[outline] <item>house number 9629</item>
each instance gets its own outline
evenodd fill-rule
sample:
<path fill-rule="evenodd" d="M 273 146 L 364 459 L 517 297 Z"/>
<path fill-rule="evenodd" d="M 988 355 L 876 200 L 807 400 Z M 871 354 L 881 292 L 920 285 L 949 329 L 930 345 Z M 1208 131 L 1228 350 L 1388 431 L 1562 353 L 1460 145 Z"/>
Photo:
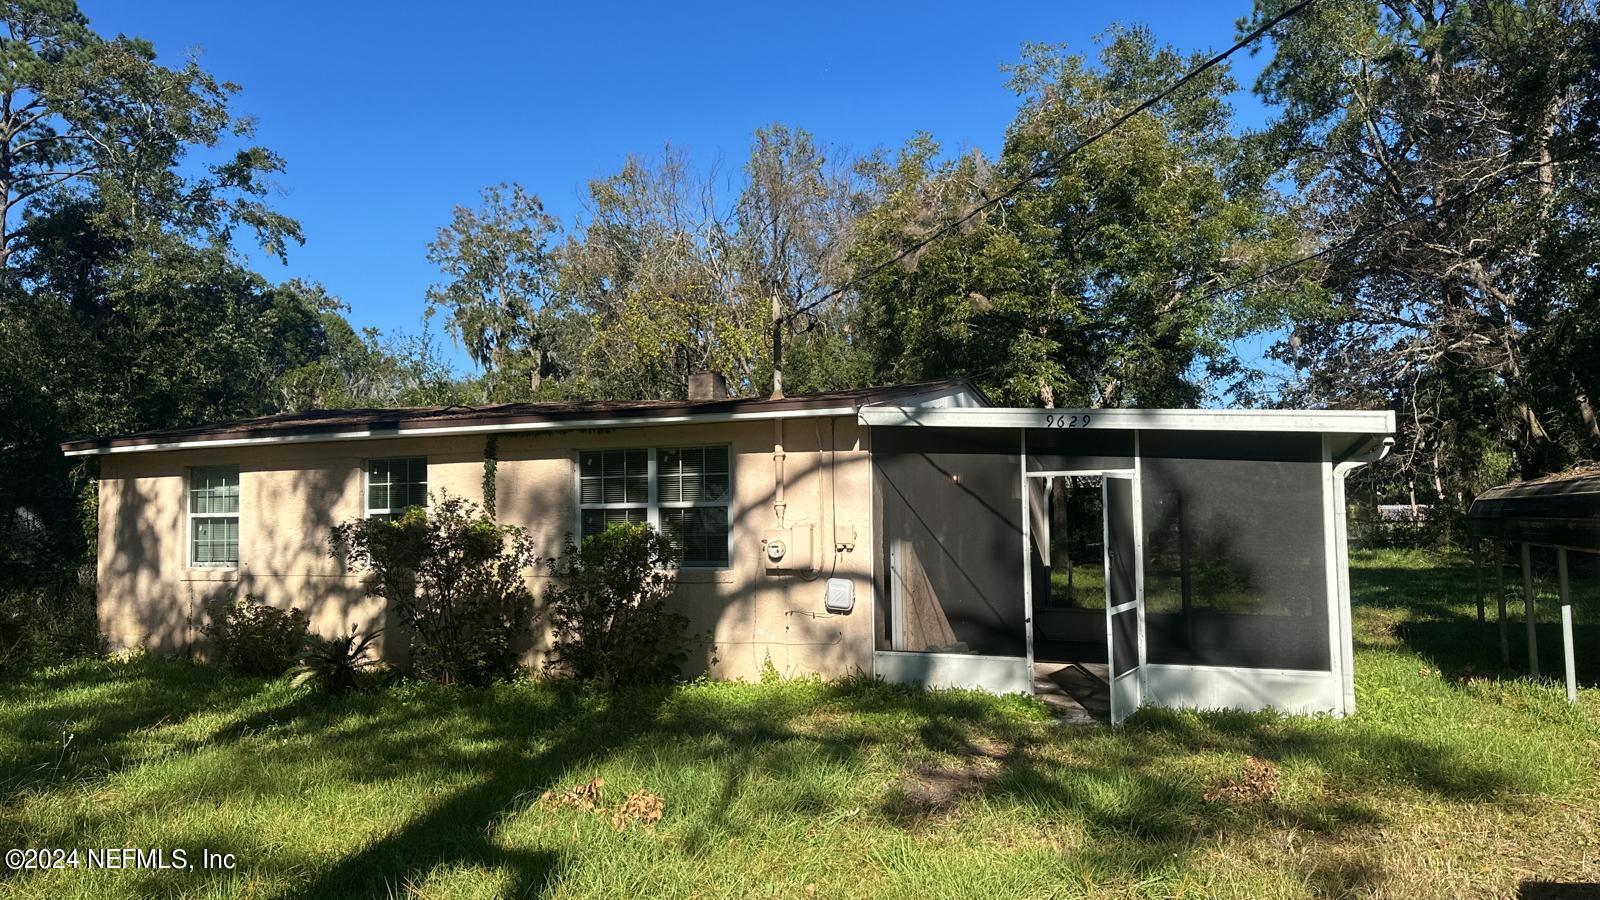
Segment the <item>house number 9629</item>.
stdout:
<path fill-rule="evenodd" d="M 1090 424 L 1091 416 L 1087 414 L 1046 414 L 1045 419 L 1045 428 L 1071 428 L 1086 427 Z"/>

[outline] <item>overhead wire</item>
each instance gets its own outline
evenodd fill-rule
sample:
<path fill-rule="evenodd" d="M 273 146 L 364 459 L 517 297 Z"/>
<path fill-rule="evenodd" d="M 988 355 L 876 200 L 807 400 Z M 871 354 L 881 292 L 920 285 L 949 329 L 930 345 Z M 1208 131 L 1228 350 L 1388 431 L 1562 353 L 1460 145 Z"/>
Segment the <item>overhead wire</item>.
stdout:
<path fill-rule="evenodd" d="M 1317 0 L 1300 0 L 1264 23 L 1223 51 L 1181 76 L 1161 91 L 1143 101 L 1094 133 L 1078 141 L 1059 155 L 1039 165 L 995 195 L 974 206 L 956 219 L 941 226 L 913 244 L 784 316 L 785 322 L 804 314 L 853 288 L 964 225 L 985 211 L 1012 197 L 1029 184 L 1056 171 L 1075 155 L 1108 135 L 1137 116 L 1165 100 L 1204 74 L 1255 42 L 1275 27 L 1313 4 Z"/>

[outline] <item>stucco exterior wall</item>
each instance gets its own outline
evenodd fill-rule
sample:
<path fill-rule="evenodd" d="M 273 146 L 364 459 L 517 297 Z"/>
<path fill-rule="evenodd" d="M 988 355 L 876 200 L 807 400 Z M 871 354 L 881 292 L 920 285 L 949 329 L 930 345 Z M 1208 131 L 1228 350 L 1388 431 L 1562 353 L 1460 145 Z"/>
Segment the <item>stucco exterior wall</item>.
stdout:
<path fill-rule="evenodd" d="M 112 455 L 102 458 L 100 494 L 99 610 L 102 631 L 113 648 L 141 645 L 160 652 L 187 652 L 202 648 L 199 630 L 208 600 L 234 592 L 253 594 L 271 604 L 305 610 L 319 634 L 390 626 L 381 602 L 365 596 L 360 576 L 346 573 L 329 554 L 328 536 L 333 525 L 362 514 L 365 459 L 404 456 L 427 456 L 429 488 L 482 502 L 484 437 L 464 436 L 292 444 Z M 557 555 L 566 536 L 577 532 L 576 459 L 580 449 L 660 447 L 725 443 L 732 447 L 731 560 L 725 569 L 682 569 L 675 598 L 695 631 L 711 638 L 692 655 L 689 671 L 721 678 L 753 678 L 768 657 L 783 674 L 842 675 L 872 668 L 870 481 L 865 428 L 844 417 L 784 421 L 786 523 L 814 525 L 813 574 L 769 572 L 760 541 L 774 522 L 774 423 L 769 421 L 499 435 L 496 491 L 499 520 L 528 528 L 543 556 Z M 233 571 L 187 566 L 186 478 L 189 468 L 210 465 L 240 466 L 240 563 Z M 849 615 L 829 615 L 824 608 L 824 583 L 829 576 L 853 580 L 857 608 Z M 537 630 L 529 662 L 538 663 L 547 636 Z M 530 572 L 530 586 L 540 596 L 549 577 Z"/>

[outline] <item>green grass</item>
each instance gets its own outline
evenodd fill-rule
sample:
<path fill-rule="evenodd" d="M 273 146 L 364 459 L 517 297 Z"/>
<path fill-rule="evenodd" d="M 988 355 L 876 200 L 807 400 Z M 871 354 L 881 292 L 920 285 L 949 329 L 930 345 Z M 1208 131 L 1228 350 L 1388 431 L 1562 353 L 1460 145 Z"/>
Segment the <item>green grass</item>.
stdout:
<path fill-rule="evenodd" d="M 341 700 L 314 696 L 279 683 L 234 679 L 182 661 L 78 662 L 0 686 L 0 847 L 129 847 L 227 851 L 239 860 L 234 872 L 113 870 L 0 873 L 0 897 L 615 897 L 982 897 L 1173 896 L 1280 897 L 1357 894 L 1415 897 L 1508 896 L 1529 880 L 1600 882 L 1600 690 L 1587 686 L 1573 707 L 1553 682 L 1528 682 L 1500 669 L 1495 630 L 1476 625 L 1470 569 L 1423 554 L 1357 554 L 1358 713 L 1347 720 L 1145 710 L 1124 728 L 1052 726 L 1031 701 L 958 692 L 918 693 L 863 681 L 693 685 L 605 701 L 533 681 L 478 692 L 411 685 Z M 538 803 L 540 793 L 600 776 L 611 800 L 645 789 L 665 798 L 665 815 L 653 829 Z M 1208 792 L 1240 772 L 1248 755 L 1274 764 L 1280 785 L 1270 800 L 1207 801 Z M 1600 634 L 1584 632 L 1590 663 L 1600 662 Z"/>
<path fill-rule="evenodd" d="M 1103 609 L 1105 605 L 1105 571 L 1103 562 L 1078 563 L 1072 567 L 1070 586 L 1067 570 L 1053 567 L 1050 574 L 1050 590 L 1049 605 L 1057 607 Z"/>

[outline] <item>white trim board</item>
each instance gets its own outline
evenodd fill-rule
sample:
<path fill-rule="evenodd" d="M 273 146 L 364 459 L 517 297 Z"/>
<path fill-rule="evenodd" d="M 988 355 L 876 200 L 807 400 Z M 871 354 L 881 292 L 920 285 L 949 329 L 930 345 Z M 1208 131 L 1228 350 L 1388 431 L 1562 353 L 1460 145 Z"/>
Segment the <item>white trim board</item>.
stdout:
<path fill-rule="evenodd" d="M 1032 669 L 1024 657 L 987 656 L 971 654 L 879 651 L 873 653 L 873 667 L 875 676 L 887 682 L 934 688 L 956 688 L 981 690 L 996 694 L 1021 693 L 1030 695 L 1033 691 Z"/>
<path fill-rule="evenodd" d="M 1339 678 L 1331 671 L 1324 671 L 1176 665 L 1149 663 L 1144 666 L 1148 687 L 1145 699 L 1151 705 L 1175 708 L 1254 710 L 1274 709 L 1291 714 L 1340 713 L 1333 703 L 1339 691 Z"/>
<path fill-rule="evenodd" d="M 1186 430 L 1251 432 L 1295 432 L 1391 435 L 1396 428 L 1393 410 L 1319 410 L 1311 411 L 1277 410 L 1060 409 L 982 407 L 964 409 L 882 405 L 862 406 L 858 418 L 863 425 L 876 426 L 1031 428 L 1068 431 L 1083 430 Z M 1059 425 L 1062 419 L 1086 423 L 1073 426 Z"/>

